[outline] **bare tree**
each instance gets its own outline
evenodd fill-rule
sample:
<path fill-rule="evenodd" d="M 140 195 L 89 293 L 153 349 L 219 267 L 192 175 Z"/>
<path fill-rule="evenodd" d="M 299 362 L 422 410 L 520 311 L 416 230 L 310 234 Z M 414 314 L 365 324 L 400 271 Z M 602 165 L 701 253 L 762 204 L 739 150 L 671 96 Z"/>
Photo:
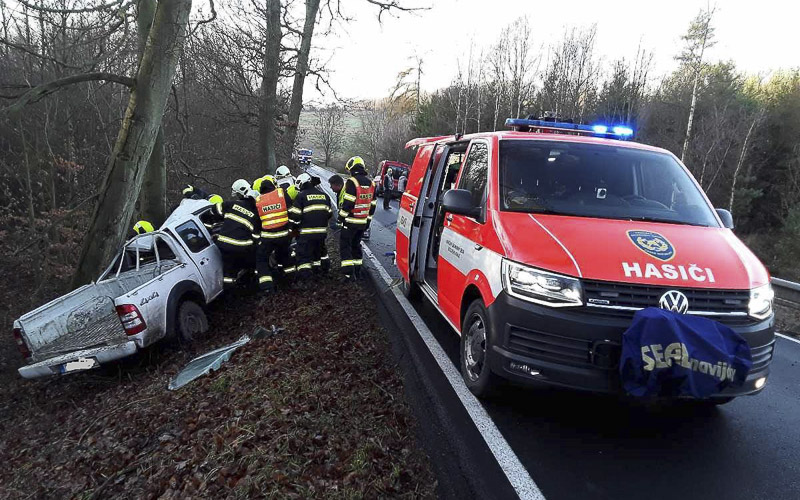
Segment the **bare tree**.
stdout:
<path fill-rule="evenodd" d="M 682 38 L 686 44 L 683 52 L 678 58 L 682 63 L 688 66 L 693 74 L 693 83 L 689 113 L 681 156 L 681 161 L 685 160 L 691 136 L 697 101 L 698 88 L 703 70 L 704 59 L 706 50 L 714 46 L 714 29 L 711 23 L 716 9 L 712 8 L 708 10 L 702 10 L 691 23 L 688 31 Z"/>
<path fill-rule="evenodd" d="M 287 134 L 286 141 L 290 147 L 294 147 L 296 140 L 298 125 L 303 103 L 303 90 L 306 77 L 309 71 L 309 57 L 311 49 L 311 44 L 317 17 L 320 5 L 320 0 L 306 0 L 305 5 L 306 10 L 300 46 L 297 55 L 297 62 L 294 75 L 291 99 L 286 129 Z"/>
<path fill-rule="evenodd" d="M 98 199 L 83 246 L 79 263 L 73 281 L 74 285 L 80 285 L 92 279 L 101 264 L 111 259 L 119 246 L 124 241 L 141 187 L 147 164 L 150 158 L 163 115 L 177 63 L 180 45 L 185 36 L 192 0 L 161 0 L 158 4 L 147 44 L 121 128 L 100 190 Z"/>
<path fill-rule="evenodd" d="M 163 127 L 159 128 L 146 170 L 145 176 L 139 198 L 139 213 L 142 218 L 152 223 L 157 227 L 166 219 L 167 203 L 167 187 L 166 164 Z M 137 7 L 138 54 L 141 62 L 145 49 L 149 32 L 154 20 L 157 4 L 156 0 L 138 0 Z"/>
<path fill-rule="evenodd" d="M 281 5 L 280 0 L 266 0 L 266 36 L 263 49 L 263 64 L 261 70 L 261 91 L 262 101 L 259 117 L 259 149 L 263 169 L 267 172 L 273 172 L 277 169 L 276 151 L 277 145 L 275 120 L 278 113 L 278 100 L 277 93 L 279 77 L 280 55 L 282 33 L 281 32 Z"/>
<path fill-rule="evenodd" d="M 345 116 L 345 110 L 337 105 L 332 105 L 325 108 L 317 110 L 316 115 L 315 126 L 311 134 L 322 148 L 325 155 L 325 167 L 329 167 L 331 161 L 335 155 L 339 153 L 343 149 L 345 138 L 344 120 Z"/>

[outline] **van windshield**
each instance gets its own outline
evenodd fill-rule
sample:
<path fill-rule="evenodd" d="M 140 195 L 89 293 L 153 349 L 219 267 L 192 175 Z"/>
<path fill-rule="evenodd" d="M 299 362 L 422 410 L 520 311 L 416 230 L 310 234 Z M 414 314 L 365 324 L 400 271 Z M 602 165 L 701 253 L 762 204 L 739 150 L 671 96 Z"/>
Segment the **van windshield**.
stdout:
<path fill-rule="evenodd" d="M 677 161 L 668 154 L 607 145 L 527 140 L 501 140 L 499 154 L 500 210 L 628 220 L 639 220 L 715 227 L 719 227 L 713 211 L 694 182 Z"/>

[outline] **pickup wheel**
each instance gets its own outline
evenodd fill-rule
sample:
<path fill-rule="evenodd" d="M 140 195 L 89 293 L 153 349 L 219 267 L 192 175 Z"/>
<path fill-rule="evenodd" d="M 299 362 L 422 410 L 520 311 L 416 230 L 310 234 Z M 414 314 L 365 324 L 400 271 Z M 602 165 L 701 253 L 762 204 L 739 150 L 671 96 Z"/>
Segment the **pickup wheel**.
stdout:
<path fill-rule="evenodd" d="M 485 307 L 480 299 L 476 299 L 470 305 L 463 319 L 460 346 L 460 364 L 462 376 L 467 386 L 473 394 L 481 398 L 486 398 L 493 395 L 500 381 L 500 377 L 491 371 L 488 361 L 488 356 L 491 351 L 492 327 L 488 319 L 488 314 Z"/>
<path fill-rule="evenodd" d="M 176 323 L 177 336 L 179 341 L 190 343 L 199 335 L 208 331 L 208 321 L 205 313 L 201 306 L 191 300 L 184 300 L 180 305 L 177 312 Z"/>

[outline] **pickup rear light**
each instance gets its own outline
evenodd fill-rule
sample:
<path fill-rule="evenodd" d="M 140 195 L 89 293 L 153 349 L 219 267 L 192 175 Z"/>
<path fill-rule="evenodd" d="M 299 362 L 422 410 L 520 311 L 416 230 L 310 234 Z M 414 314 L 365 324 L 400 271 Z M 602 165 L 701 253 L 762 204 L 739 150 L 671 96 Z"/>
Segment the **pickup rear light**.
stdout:
<path fill-rule="evenodd" d="M 13 330 L 13 335 L 18 348 L 23 357 L 23 358 L 27 359 L 31 357 L 31 352 L 25 342 L 22 336 L 21 331 L 18 327 Z"/>
<path fill-rule="evenodd" d="M 147 327 L 145 322 L 140 312 L 136 306 L 131 304 L 125 304 L 116 306 L 116 311 L 124 328 L 127 335 L 134 335 L 144 331 Z"/>

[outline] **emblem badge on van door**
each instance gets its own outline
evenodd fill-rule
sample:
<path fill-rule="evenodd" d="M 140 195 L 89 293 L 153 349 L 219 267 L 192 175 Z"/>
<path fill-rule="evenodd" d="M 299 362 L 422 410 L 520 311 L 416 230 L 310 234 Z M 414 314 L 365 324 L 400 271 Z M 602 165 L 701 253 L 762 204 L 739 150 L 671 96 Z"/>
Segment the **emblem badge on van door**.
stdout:
<path fill-rule="evenodd" d="M 662 309 L 681 314 L 685 314 L 688 310 L 689 305 L 688 298 L 682 292 L 675 290 L 671 290 L 664 293 L 659 300 L 659 307 Z"/>

